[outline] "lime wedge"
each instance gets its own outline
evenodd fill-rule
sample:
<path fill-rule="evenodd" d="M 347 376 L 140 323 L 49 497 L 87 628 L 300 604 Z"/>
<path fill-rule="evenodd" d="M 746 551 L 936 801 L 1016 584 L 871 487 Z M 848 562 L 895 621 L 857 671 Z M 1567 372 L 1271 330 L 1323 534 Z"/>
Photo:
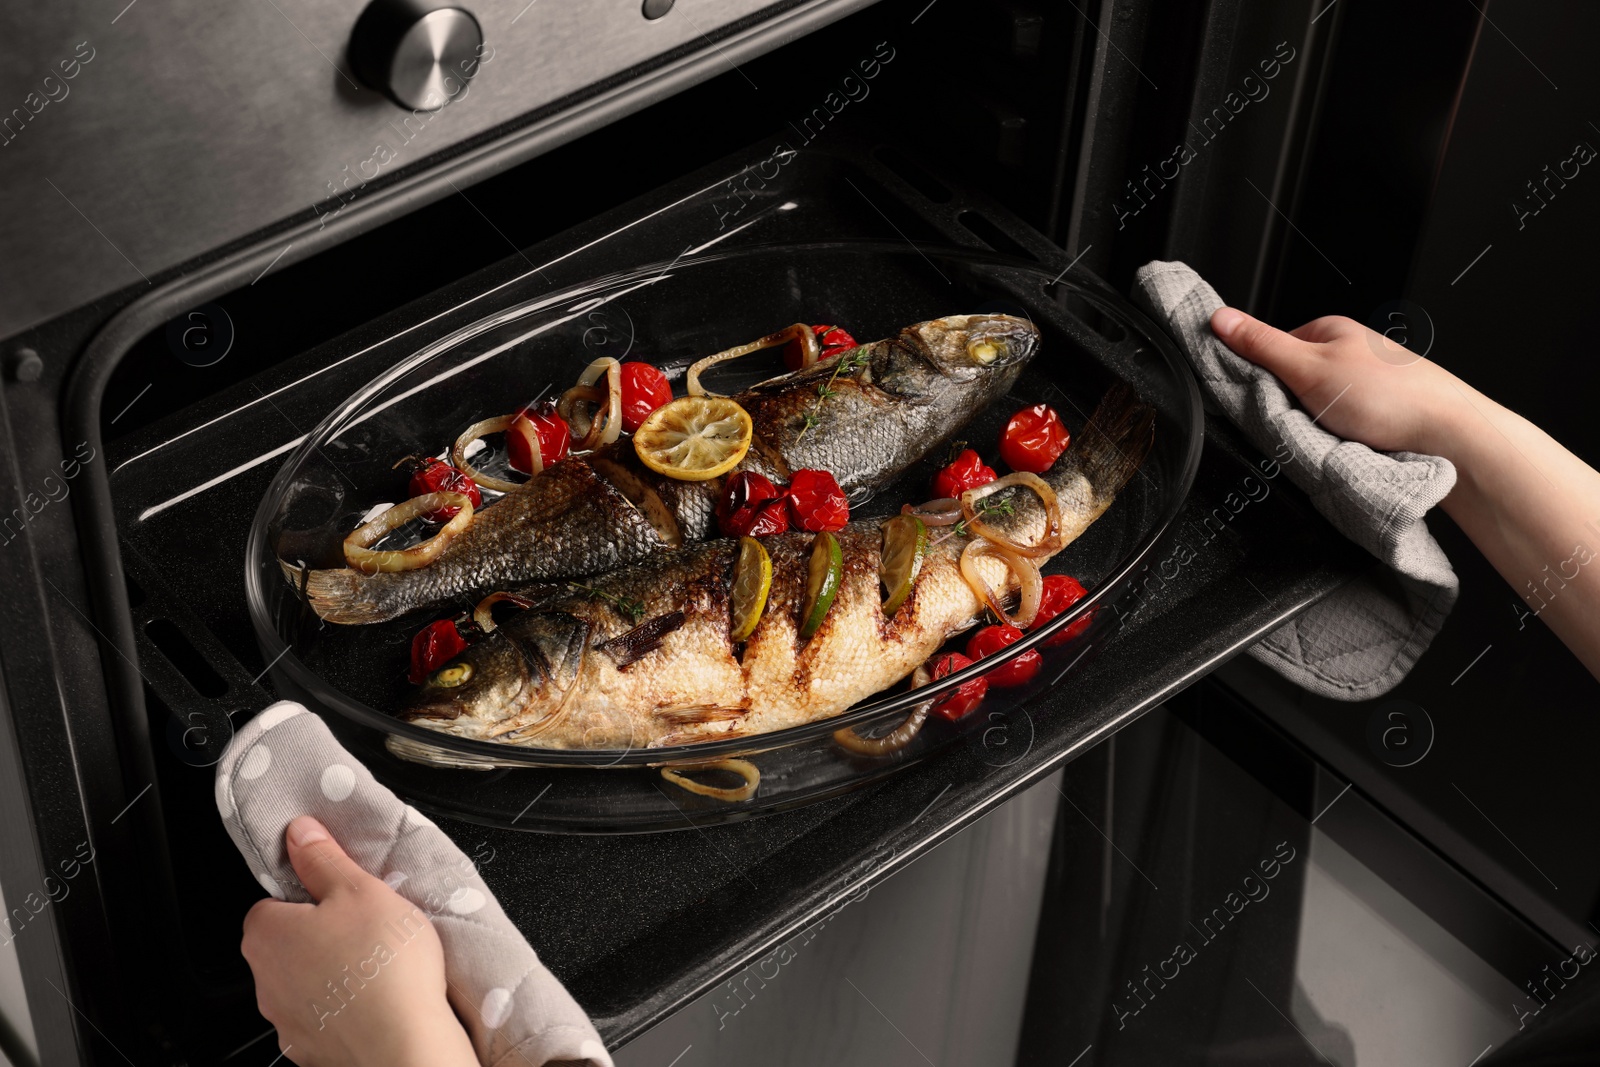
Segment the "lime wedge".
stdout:
<path fill-rule="evenodd" d="M 817 533 L 810 562 L 806 599 L 802 613 L 803 623 L 800 633 L 802 637 L 809 638 L 820 628 L 835 599 L 842 577 L 843 565 L 841 545 L 831 532 L 824 531 Z"/>
<path fill-rule="evenodd" d="M 921 567 L 928 543 L 928 532 L 925 523 L 915 515 L 901 514 L 888 519 L 882 526 L 882 543 L 880 555 L 880 578 L 886 594 L 882 609 L 885 616 L 892 616 L 908 597 Z"/>
<path fill-rule="evenodd" d="M 772 561 L 766 550 L 755 537 L 740 537 L 740 548 L 731 595 L 731 638 L 735 643 L 747 640 L 762 618 L 768 598 L 772 579 Z"/>

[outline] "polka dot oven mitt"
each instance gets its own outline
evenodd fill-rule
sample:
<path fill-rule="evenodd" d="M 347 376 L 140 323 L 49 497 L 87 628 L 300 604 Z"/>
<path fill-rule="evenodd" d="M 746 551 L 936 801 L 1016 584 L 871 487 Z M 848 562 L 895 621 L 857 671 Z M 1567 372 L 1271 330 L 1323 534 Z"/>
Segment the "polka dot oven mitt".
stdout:
<path fill-rule="evenodd" d="M 470 1036 L 480 1062 L 487 1066 L 579 1064 L 613 1067 L 590 1020 L 506 916 L 471 862 L 439 828 L 383 786 L 332 735 L 323 721 L 296 702 L 282 701 L 265 708 L 233 738 L 216 767 L 216 801 L 227 830 L 253 873 L 269 894 L 281 900 L 310 901 L 287 858 L 283 835 L 288 823 L 303 813 L 317 817 L 355 861 L 424 911 L 436 928 L 443 945 L 451 1004 Z"/>

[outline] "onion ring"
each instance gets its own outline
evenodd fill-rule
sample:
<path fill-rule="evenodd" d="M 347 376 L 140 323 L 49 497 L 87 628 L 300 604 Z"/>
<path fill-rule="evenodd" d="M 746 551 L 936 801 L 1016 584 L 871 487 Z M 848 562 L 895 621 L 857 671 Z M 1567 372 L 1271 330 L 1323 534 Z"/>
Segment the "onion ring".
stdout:
<path fill-rule="evenodd" d="M 452 448 L 451 458 L 455 466 L 482 488 L 503 493 L 507 493 L 519 488 L 522 483 L 507 481 L 480 472 L 468 463 L 465 457 L 465 450 L 473 442 L 489 434 L 508 431 L 515 419 L 515 415 L 506 415 L 483 420 L 470 427 L 459 436 Z M 537 446 L 534 451 L 537 456 Z"/>
<path fill-rule="evenodd" d="M 974 539 L 963 550 L 959 563 L 961 575 L 975 595 L 1000 619 L 1023 630 L 1031 625 L 1037 616 L 1042 597 L 1043 579 L 1038 564 L 1032 559 L 1014 552 L 998 544 L 981 539 Z M 1021 602 L 1015 616 L 1008 615 L 999 599 L 977 571 L 975 563 L 978 556 L 991 554 L 1000 557 L 1018 578 L 1021 594 Z"/>
<path fill-rule="evenodd" d="M 529 608 L 533 603 L 526 598 L 506 592 L 496 592 L 488 595 L 477 604 L 473 613 L 473 621 L 485 635 L 497 628 L 492 612 L 493 605 L 500 602 L 510 602 L 522 608 Z"/>
<path fill-rule="evenodd" d="M 833 732 L 834 741 L 847 750 L 863 756 L 881 756 L 891 754 L 903 748 L 911 742 L 920 731 L 933 704 L 931 699 L 915 705 L 905 719 L 889 733 L 873 738 L 862 737 L 852 726 Z M 924 663 L 914 671 L 911 689 L 919 688 L 927 684 L 932 679 L 927 667 Z"/>
<path fill-rule="evenodd" d="M 707 763 L 677 764 L 684 770 L 723 770 L 732 772 L 744 779 L 745 785 L 734 788 L 713 787 L 693 781 L 672 766 L 665 766 L 660 769 L 662 778 L 692 793 L 726 801 L 742 801 L 754 796 L 760 782 L 760 771 L 751 763 L 745 759 L 730 758 Z"/>
<path fill-rule="evenodd" d="M 962 519 L 960 501 L 954 498 L 941 498 L 914 506 L 909 504 L 903 505 L 901 512 L 919 517 L 928 527 L 940 527 L 953 525 Z"/>
<path fill-rule="evenodd" d="M 367 574 L 400 572 L 420 568 L 432 562 L 456 536 L 470 524 L 473 514 L 472 502 L 465 495 L 451 492 L 435 492 L 414 497 L 387 510 L 347 535 L 343 543 L 343 554 L 348 565 Z M 443 507 L 457 507 L 461 509 L 436 534 L 419 544 L 396 550 L 373 550 L 370 546 L 406 523 Z"/>
<path fill-rule="evenodd" d="M 704 389 L 699 380 L 700 373 L 714 365 L 741 357 L 750 353 L 798 338 L 802 345 L 802 369 L 809 368 L 817 362 L 820 350 L 813 328 L 803 323 L 796 323 L 788 327 L 747 344 L 728 349 L 695 362 L 689 369 L 686 376 L 687 393 L 691 396 L 722 396 Z"/>
<path fill-rule="evenodd" d="M 602 445 L 614 442 L 620 436 L 622 395 L 620 362 L 611 357 L 602 357 L 591 362 L 580 376 L 577 384 L 563 393 L 556 406 L 558 413 L 571 424 L 574 434 L 579 437 L 574 449 L 591 451 Z M 594 403 L 598 408 L 590 415 L 580 417 L 579 403 Z M 606 380 L 604 388 L 595 385 L 603 375 Z M 606 410 L 604 420 L 600 416 L 600 405 Z"/>
<path fill-rule="evenodd" d="M 961 510 L 969 531 L 1014 554 L 1033 559 L 1059 552 L 1062 547 L 1062 523 L 1059 503 L 1055 492 L 1051 486 L 1036 474 L 1025 472 L 1015 472 L 993 482 L 962 492 L 960 499 Z M 990 525 L 983 522 L 975 505 L 977 501 L 1013 485 L 1025 485 L 1039 495 L 1046 509 L 1047 518 L 1045 535 L 1037 544 L 1022 545 L 1012 541 Z"/>

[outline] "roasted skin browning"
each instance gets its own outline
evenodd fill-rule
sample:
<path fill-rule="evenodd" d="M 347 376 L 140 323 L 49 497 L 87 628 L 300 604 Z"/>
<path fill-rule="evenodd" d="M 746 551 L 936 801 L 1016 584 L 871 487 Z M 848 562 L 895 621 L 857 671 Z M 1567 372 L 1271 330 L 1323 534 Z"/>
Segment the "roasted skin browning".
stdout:
<path fill-rule="evenodd" d="M 930 548 L 910 594 L 891 617 L 884 616 L 879 581 L 880 527 L 876 521 L 857 521 L 838 531 L 845 567 L 838 594 L 820 629 L 807 641 L 798 633 L 813 533 L 794 532 L 764 539 L 774 569 L 766 613 L 746 642 L 736 645 L 730 638 L 729 593 L 738 546 L 735 540 L 718 540 L 671 552 L 593 580 L 585 591 L 529 592 L 536 604 L 438 671 L 415 693 L 401 717 L 456 736 L 536 747 L 572 749 L 658 747 L 764 733 L 831 717 L 908 676 L 951 636 L 976 624 L 986 609 L 959 573 L 959 559 L 969 535 L 956 532 Z M 1110 392 L 1078 439 L 1044 477 L 1058 494 L 1065 547 L 1103 514 L 1146 456 L 1154 433 L 1152 412 L 1121 385 Z M 1036 493 L 1014 486 L 992 523 L 1022 543 L 1043 537 L 1047 515 Z M 985 556 L 978 564 L 991 588 L 1015 594 L 1016 580 L 1000 560 Z M 643 608 L 637 619 L 612 606 L 623 597 Z"/>
<path fill-rule="evenodd" d="M 428 566 L 400 573 L 364 574 L 352 568 L 313 570 L 303 579 L 310 604 L 321 618 L 341 624 L 371 624 L 475 594 L 546 579 L 588 576 L 646 560 L 677 545 L 701 541 L 715 532 L 714 508 L 726 478 L 698 482 L 676 481 L 644 468 L 625 439 L 594 453 L 560 461 L 473 517 L 470 525 Z M 752 417 L 756 437 L 746 458 L 728 475 L 749 469 L 781 482 L 799 468 L 829 469 L 846 493 L 877 488 L 939 446 L 1012 385 L 1038 348 L 1039 332 L 1026 320 L 1000 315 L 948 317 L 907 327 L 898 336 L 869 344 L 836 358 L 850 360 L 850 371 L 833 376 L 835 360 L 775 378 L 733 397 Z M 285 563 L 286 576 L 298 587 L 303 575 Z"/>

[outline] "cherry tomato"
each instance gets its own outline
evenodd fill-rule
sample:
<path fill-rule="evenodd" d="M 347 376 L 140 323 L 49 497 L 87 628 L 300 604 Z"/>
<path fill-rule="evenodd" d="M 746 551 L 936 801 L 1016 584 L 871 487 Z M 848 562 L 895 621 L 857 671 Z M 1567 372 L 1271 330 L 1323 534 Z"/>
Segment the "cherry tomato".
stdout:
<path fill-rule="evenodd" d="M 506 437 L 509 464 L 515 469 L 526 473 L 532 470 L 532 442 L 537 438 L 541 460 L 541 468 L 552 466 L 569 453 L 571 436 L 569 425 L 556 411 L 554 401 L 547 401 L 534 407 L 525 409 L 517 415 Z"/>
<path fill-rule="evenodd" d="M 408 680 L 415 685 L 421 685 L 431 673 L 454 658 L 467 647 L 454 622 L 448 618 L 431 623 L 416 634 L 411 642 L 411 659 Z"/>
<path fill-rule="evenodd" d="M 1075 578 L 1063 575 L 1053 575 L 1043 578 L 1043 588 L 1039 609 L 1031 629 L 1038 629 L 1068 609 L 1086 595 L 1086 590 Z M 1092 612 L 1067 627 L 1059 634 L 1043 642 L 1047 646 L 1060 645 L 1083 633 L 1089 627 Z"/>
<path fill-rule="evenodd" d="M 857 346 L 857 342 L 846 330 L 834 325 L 813 325 L 819 348 L 818 362 L 821 362 Z M 786 368 L 791 371 L 801 369 L 803 358 L 803 350 L 799 340 L 791 340 L 783 347 L 783 355 Z"/>
<path fill-rule="evenodd" d="M 983 700 L 988 688 L 988 679 L 980 677 L 959 686 L 932 706 L 931 712 L 950 721 L 957 721 L 975 710 Z M 947 653 L 936 660 L 932 674 L 933 680 L 939 680 L 971 665 L 973 661 L 961 653 Z"/>
<path fill-rule="evenodd" d="M 745 534 L 750 536 L 761 537 L 787 532 L 790 527 L 789 506 L 784 498 L 761 502 L 754 510 L 754 515 Z"/>
<path fill-rule="evenodd" d="M 957 455 L 954 461 L 940 471 L 934 478 L 932 492 L 934 498 L 959 498 L 964 491 L 990 483 L 997 479 L 997 473 L 984 463 L 976 450 L 966 449 Z"/>
<path fill-rule="evenodd" d="M 1047 405 L 1041 404 L 1018 411 L 1008 422 L 1000 438 L 999 450 L 1002 460 L 1014 470 L 1041 473 L 1048 469 L 1069 445 L 1070 435 L 1055 410 Z"/>
<path fill-rule="evenodd" d="M 831 473 L 824 470 L 803 469 L 793 473 L 788 494 L 793 524 L 797 528 L 814 532 L 838 530 L 847 524 L 849 517 L 848 502 L 844 493 Z"/>
<path fill-rule="evenodd" d="M 1026 684 L 1037 674 L 1042 664 L 1042 657 L 1037 650 L 1031 649 L 988 672 L 985 677 L 996 686 L 1013 687 Z M 1000 626 L 991 625 L 980 628 L 969 640 L 966 650 L 968 656 L 975 660 L 998 653 L 1023 638 L 1023 632 L 1015 626 Z"/>
<path fill-rule="evenodd" d="M 789 524 L 785 494 L 767 478 L 756 472 L 740 471 L 729 478 L 716 508 L 718 527 L 724 536 L 761 536 L 787 531 Z"/>
<path fill-rule="evenodd" d="M 408 491 L 413 497 L 435 492 L 452 492 L 464 495 L 470 500 L 474 508 L 481 507 L 482 498 L 480 489 L 468 476 L 453 466 L 435 457 L 425 458 L 409 478 Z M 447 522 L 461 510 L 456 506 L 445 506 L 428 513 L 423 518 L 435 522 Z"/>
<path fill-rule="evenodd" d="M 621 364 L 622 400 L 622 414 L 623 428 L 630 433 L 634 432 L 652 412 L 673 399 L 671 386 L 663 373 L 652 365 L 644 362 L 631 361 Z"/>

